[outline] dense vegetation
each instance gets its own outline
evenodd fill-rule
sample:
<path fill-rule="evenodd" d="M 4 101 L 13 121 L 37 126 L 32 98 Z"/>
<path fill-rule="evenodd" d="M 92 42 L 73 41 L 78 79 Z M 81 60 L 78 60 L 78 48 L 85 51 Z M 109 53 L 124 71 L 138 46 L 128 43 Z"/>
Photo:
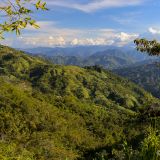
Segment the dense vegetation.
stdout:
<path fill-rule="evenodd" d="M 150 126 L 150 121 L 148 118 L 149 113 L 153 113 L 159 113 L 159 100 L 155 98 L 150 94 L 127 80 L 117 76 L 96 66 L 83 68 L 70 66 L 61 66 L 52 64 L 39 58 L 29 56 L 21 52 L 4 46 L 0 46 L 0 134 L 0 155 L 1 159 L 13 159 L 30 160 L 34 159 L 41 160 L 62 160 L 85 159 L 89 160 L 96 159 L 107 159 L 112 158 L 121 159 L 125 159 L 138 157 L 147 160 L 144 156 L 151 157 L 156 157 L 155 153 L 159 148 L 159 140 L 152 128 L 148 131 L 148 126 Z M 152 110 L 154 101 L 157 107 Z M 153 155 L 146 156 L 150 150 Z M 145 135 L 149 132 L 149 136 Z M 143 141 L 142 146 L 140 141 Z M 153 145 L 150 145 L 151 141 Z M 151 116 L 156 116 L 153 114 Z M 150 160 L 156 159 L 147 159 Z"/>
<path fill-rule="evenodd" d="M 130 80 L 141 86 L 146 90 L 150 92 L 156 97 L 160 98 L 160 63 L 158 62 L 154 63 L 152 63 L 139 65 L 134 67 L 125 68 L 123 69 L 115 70 L 116 73 L 122 76 L 126 77 Z"/>
<path fill-rule="evenodd" d="M 0 39 L 4 39 L 3 34 L 7 32 L 14 32 L 19 35 L 21 30 L 26 28 L 29 25 L 36 28 L 40 28 L 39 27 L 36 23 L 36 22 L 33 18 L 33 12 L 35 12 L 35 8 L 37 10 L 48 10 L 46 7 L 46 2 L 42 2 L 41 0 L 33 0 L 35 1 L 29 0 L 15 0 L 9 1 L 11 0 L 4 0 L 6 1 L 1 1 L 0 8 L 0 15 L 1 19 L 0 24 Z"/>

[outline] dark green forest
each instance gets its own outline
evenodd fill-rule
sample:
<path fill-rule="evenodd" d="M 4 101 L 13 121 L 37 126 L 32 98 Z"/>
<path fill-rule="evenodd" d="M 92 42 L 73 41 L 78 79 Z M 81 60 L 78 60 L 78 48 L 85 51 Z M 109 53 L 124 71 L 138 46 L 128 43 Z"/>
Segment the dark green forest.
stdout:
<path fill-rule="evenodd" d="M 153 63 L 138 65 L 139 66 L 134 66 L 126 68 L 114 70 L 114 72 L 122 76 L 127 78 L 142 87 L 149 92 L 151 92 L 155 97 L 160 98 L 160 63 L 158 62 L 151 62 Z"/>
<path fill-rule="evenodd" d="M 154 97 L 143 89 L 128 80 L 114 74 L 98 66 L 79 68 L 81 67 L 71 66 L 55 65 L 40 58 L 30 56 L 20 51 L 1 45 L 0 48 L 0 159 L 9 160 L 77 160 L 108 160 L 112 158 L 119 160 L 159 160 L 157 152 L 160 148 L 160 139 L 158 135 L 159 126 L 160 100 Z"/>

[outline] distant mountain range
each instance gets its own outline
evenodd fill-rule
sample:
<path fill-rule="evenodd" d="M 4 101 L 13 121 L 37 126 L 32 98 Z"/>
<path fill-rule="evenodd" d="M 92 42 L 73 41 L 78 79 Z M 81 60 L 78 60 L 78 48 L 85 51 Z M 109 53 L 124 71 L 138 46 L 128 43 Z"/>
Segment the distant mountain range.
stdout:
<path fill-rule="evenodd" d="M 34 54 L 49 56 L 74 56 L 83 57 L 87 57 L 97 52 L 102 51 L 103 51 L 110 48 L 115 48 L 111 46 L 77 46 L 75 47 L 64 47 L 66 48 L 60 47 L 51 48 L 49 47 L 39 47 L 35 48 L 23 49 L 23 51 Z"/>
<path fill-rule="evenodd" d="M 129 66 L 138 63 L 152 59 L 155 59 L 143 54 L 141 54 L 134 49 L 132 48 L 108 46 L 80 46 L 78 47 L 58 48 L 41 48 L 43 47 L 30 49 L 25 49 L 23 50 L 27 52 L 34 55 L 39 55 L 37 56 L 43 57 L 56 64 L 67 65 L 86 66 L 90 66 L 99 65 L 107 69 L 116 69 L 116 68 Z"/>

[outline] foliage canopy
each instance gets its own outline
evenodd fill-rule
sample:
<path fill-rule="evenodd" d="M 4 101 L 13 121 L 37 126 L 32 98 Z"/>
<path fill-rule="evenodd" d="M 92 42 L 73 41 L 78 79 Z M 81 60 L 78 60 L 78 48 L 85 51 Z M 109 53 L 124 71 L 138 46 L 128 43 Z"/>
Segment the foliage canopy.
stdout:
<path fill-rule="evenodd" d="M 137 39 L 133 42 L 136 44 L 137 48 L 138 51 L 145 52 L 152 56 L 159 56 L 160 54 L 160 43 L 155 40 L 151 40 L 150 42 L 150 40 L 142 39 Z"/>
<path fill-rule="evenodd" d="M 2 36 L 4 32 L 8 32 L 13 31 L 17 33 L 19 36 L 21 30 L 27 27 L 27 25 L 30 25 L 36 28 L 40 28 L 39 27 L 36 23 L 36 21 L 32 18 L 31 14 L 36 10 L 47 10 L 46 5 L 46 3 L 41 1 L 42 0 L 7 0 L 0 2 L 0 16 L 2 20 L 2 21 L 0 24 L 0 34 L 1 38 L 3 38 Z"/>

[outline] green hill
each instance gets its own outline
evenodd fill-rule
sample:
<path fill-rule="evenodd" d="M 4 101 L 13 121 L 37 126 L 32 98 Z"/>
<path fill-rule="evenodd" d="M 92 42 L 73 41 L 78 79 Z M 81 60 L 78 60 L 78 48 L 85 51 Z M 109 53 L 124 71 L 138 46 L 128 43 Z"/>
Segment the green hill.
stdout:
<path fill-rule="evenodd" d="M 124 139 L 128 140 L 133 146 L 137 147 L 145 135 L 145 131 L 148 126 L 147 122 L 137 122 L 137 118 L 147 105 L 160 102 L 145 91 L 129 81 L 115 75 L 98 67 L 90 67 L 82 68 L 70 66 L 64 66 L 54 65 L 41 59 L 29 56 L 21 52 L 4 46 L 0 46 L 0 139 L 0 159 L 17 159 L 24 160 L 28 159 L 47 160 L 55 160 L 92 159 L 98 157 L 101 151 L 105 150 L 105 157 L 110 158 L 119 154 L 119 151 L 123 149 L 116 146 L 122 143 Z M 113 150 L 118 151 L 113 153 Z"/>
<path fill-rule="evenodd" d="M 155 97 L 160 98 L 160 66 L 159 62 L 151 62 L 153 63 L 144 64 L 133 67 L 123 68 L 125 69 L 119 69 L 115 70 L 115 74 L 116 73 L 127 78 L 132 81 L 139 85 L 149 92 L 151 92 Z"/>

